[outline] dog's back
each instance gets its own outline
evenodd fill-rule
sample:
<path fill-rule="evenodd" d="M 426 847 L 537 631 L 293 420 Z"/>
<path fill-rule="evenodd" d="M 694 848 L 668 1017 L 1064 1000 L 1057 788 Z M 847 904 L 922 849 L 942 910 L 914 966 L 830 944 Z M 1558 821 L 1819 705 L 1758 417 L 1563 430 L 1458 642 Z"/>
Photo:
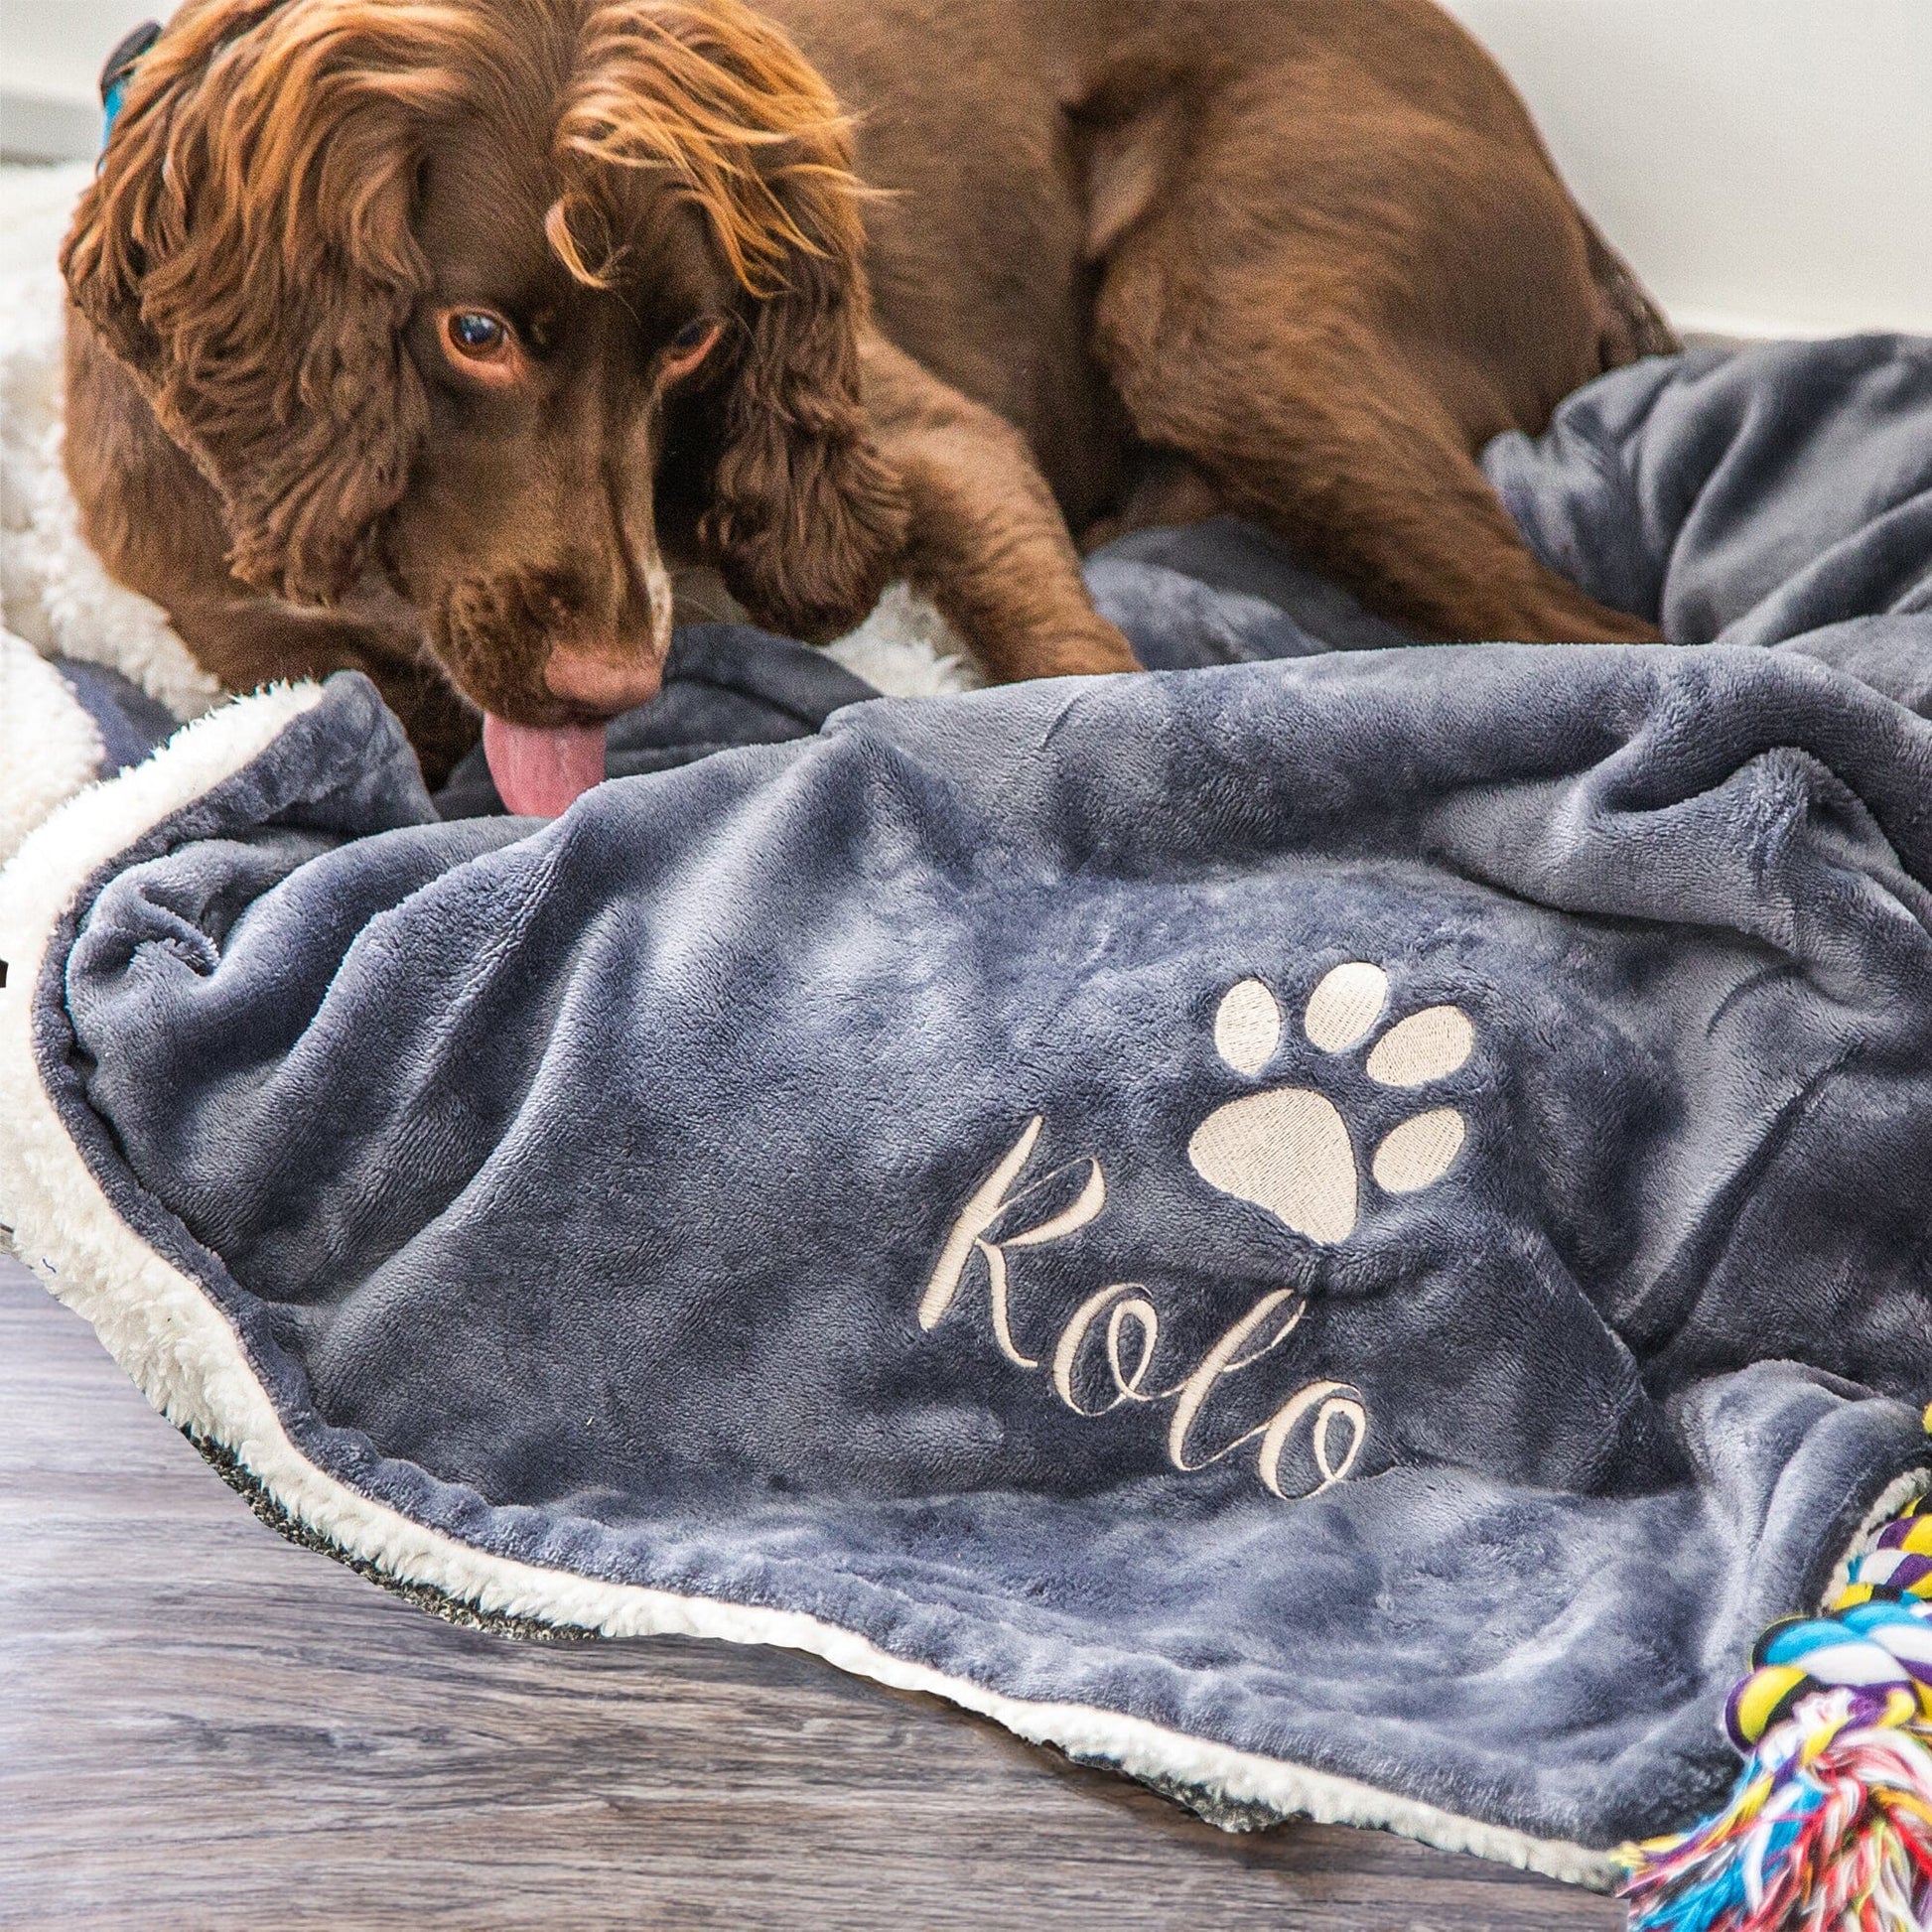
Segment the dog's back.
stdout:
<path fill-rule="evenodd" d="M 1655 306 L 1570 199 L 1520 98 L 1487 53 L 1430 0 L 886 0 L 857 11 L 836 0 L 763 0 L 857 116 L 861 172 L 885 195 L 868 212 L 875 307 L 888 333 L 934 372 L 996 408 L 1028 434 L 1077 527 L 1101 498 L 1133 433 L 1098 365 L 1092 317 L 1106 262 L 1128 231 L 1202 180 L 1234 228 L 1294 243 L 1304 296 L 1362 314 L 1486 369 L 1466 409 L 1471 446 L 1502 427 L 1539 428 L 1557 399 L 1604 368 L 1676 345 Z M 1204 254 L 1191 271 L 1206 279 L 1226 265 Z"/>

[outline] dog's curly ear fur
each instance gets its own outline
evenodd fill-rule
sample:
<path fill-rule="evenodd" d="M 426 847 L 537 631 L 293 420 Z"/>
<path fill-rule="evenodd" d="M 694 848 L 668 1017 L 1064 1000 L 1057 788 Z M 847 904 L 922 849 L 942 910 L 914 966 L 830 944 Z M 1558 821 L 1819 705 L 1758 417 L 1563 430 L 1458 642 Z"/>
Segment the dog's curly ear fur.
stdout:
<path fill-rule="evenodd" d="M 378 0 L 189 0 L 137 69 L 95 179 L 83 194 L 61 260 L 72 302 L 140 382 L 165 429 L 192 455 L 223 500 L 235 575 L 257 588 L 302 603 L 332 602 L 362 573 L 378 519 L 400 498 L 425 422 L 425 396 L 399 336 L 429 275 L 411 230 L 416 114 L 450 78 L 426 56 L 425 30 L 462 31 L 455 10 L 431 5 L 417 12 Z"/>
<path fill-rule="evenodd" d="M 897 481 L 874 445 L 860 390 L 859 335 L 867 305 L 856 259 L 841 252 L 798 256 L 786 265 L 786 288 L 756 301 L 725 402 L 725 439 L 714 473 L 710 504 L 699 529 L 728 587 L 759 622 L 783 634 L 823 641 L 849 630 L 871 611 L 903 547 L 907 512 Z"/>
<path fill-rule="evenodd" d="M 720 444 L 698 537 L 730 589 L 759 621 L 782 633 L 821 640 L 851 627 L 870 611 L 902 547 L 906 512 L 897 480 L 876 447 L 861 392 L 859 341 L 869 322 L 861 184 L 854 172 L 850 126 L 828 86 L 781 31 L 738 0 L 604 0 L 585 29 L 584 83 L 561 119 L 558 148 L 574 165 L 667 173 L 703 215 L 741 291 L 740 315 L 726 353 Z"/>

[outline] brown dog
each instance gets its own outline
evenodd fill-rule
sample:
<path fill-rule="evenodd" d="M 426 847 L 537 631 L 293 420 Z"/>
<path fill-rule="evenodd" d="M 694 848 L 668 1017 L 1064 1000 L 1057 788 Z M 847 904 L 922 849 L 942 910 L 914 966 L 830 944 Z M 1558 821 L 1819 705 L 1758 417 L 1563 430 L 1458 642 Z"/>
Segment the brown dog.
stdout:
<path fill-rule="evenodd" d="M 1655 634 L 1585 597 L 1530 556 L 1472 460 L 1493 433 L 1541 427 L 1560 397 L 1602 369 L 1671 344 L 1664 323 L 1569 198 L 1508 82 L 1430 0 L 777 0 L 757 15 L 737 0 L 190 0 L 142 63 L 63 255 L 71 298 L 67 462 L 89 537 L 117 575 L 164 606 L 198 658 L 232 687 L 353 665 L 375 677 L 436 776 L 475 739 L 474 704 L 509 802 L 552 809 L 601 773 L 601 720 L 656 691 L 673 612 L 665 561 L 711 565 L 758 622 L 819 640 L 858 621 L 896 571 L 926 589 L 1000 678 L 1130 668 L 1131 653 L 1085 597 L 1073 536 L 1229 509 L 1258 519 L 1422 636 L 1626 640 Z"/>

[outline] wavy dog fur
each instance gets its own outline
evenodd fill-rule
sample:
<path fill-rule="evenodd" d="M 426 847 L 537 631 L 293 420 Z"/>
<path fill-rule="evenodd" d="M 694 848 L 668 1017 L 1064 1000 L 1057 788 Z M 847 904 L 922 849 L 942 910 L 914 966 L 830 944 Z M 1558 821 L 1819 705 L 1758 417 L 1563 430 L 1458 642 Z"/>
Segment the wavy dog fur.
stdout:
<path fill-rule="evenodd" d="M 220 494 L 228 516 L 235 575 L 298 603 L 330 602 L 362 571 L 376 520 L 400 498 L 426 421 L 420 382 L 401 348 L 399 333 L 428 284 L 428 266 L 410 228 L 410 203 L 423 123 L 468 98 L 460 61 L 483 51 L 482 19 L 460 8 L 398 4 L 398 0 L 314 0 L 302 6 L 192 0 L 137 70 L 96 179 L 83 195 L 61 263 L 76 305 L 138 378 L 159 419 Z"/>
<path fill-rule="evenodd" d="M 365 572 L 381 518 L 402 498 L 427 423 L 421 379 L 402 345 L 402 331 L 429 287 L 429 266 L 410 226 L 417 175 L 435 128 L 463 111 L 516 117 L 555 103 L 554 158 L 571 183 L 545 220 L 558 259 L 586 286 L 606 287 L 618 265 L 627 173 L 666 176 L 704 216 L 721 254 L 753 303 L 732 351 L 738 376 L 702 535 L 734 591 L 774 626 L 813 636 L 855 621 L 876 599 L 903 526 L 895 480 L 871 443 L 859 395 L 858 335 L 866 320 L 860 184 L 852 171 L 850 127 L 825 84 L 779 32 L 735 0 L 613 0 L 586 10 L 571 0 L 531 0 L 511 11 L 404 0 L 190 0 L 137 69 L 97 177 L 83 195 L 61 262 L 76 306 L 135 376 L 156 416 L 221 497 L 236 578 L 299 605 L 335 602 Z"/>
<path fill-rule="evenodd" d="M 545 228 L 558 255 L 587 286 L 609 286 L 623 250 L 610 240 L 621 217 L 612 204 L 620 170 L 668 174 L 702 214 L 732 274 L 755 304 L 736 350 L 738 374 L 698 535 L 731 591 L 780 629 L 812 638 L 833 634 L 872 607 L 904 529 L 897 483 L 874 448 L 861 401 L 859 339 L 871 316 L 862 271 L 864 187 L 852 167 L 851 124 L 825 82 L 778 30 L 734 0 L 705 0 L 699 5 L 621 1 L 595 9 L 583 26 L 581 66 L 564 99 L 555 136 L 559 161 L 582 179 L 550 208 Z M 589 260 L 576 232 L 586 213 L 597 224 L 600 260 Z"/>

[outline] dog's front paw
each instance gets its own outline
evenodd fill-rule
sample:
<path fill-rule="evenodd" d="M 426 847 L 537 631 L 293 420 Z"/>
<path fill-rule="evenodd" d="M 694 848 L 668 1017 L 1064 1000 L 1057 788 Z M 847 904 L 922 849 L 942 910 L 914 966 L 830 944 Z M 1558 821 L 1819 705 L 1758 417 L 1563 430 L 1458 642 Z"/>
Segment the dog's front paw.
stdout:
<path fill-rule="evenodd" d="M 1003 612 L 996 615 L 974 614 L 958 624 L 991 683 L 1005 683 L 1056 677 L 1134 671 L 1142 668 L 1124 634 L 1110 621 L 1086 606 L 1083 591 L 1077 609 L 1071 596 L 1054 600 L 1056 608 Z"/>
<path fill-rule="evenodd" d="M 1141 666 L 1122 630 L 1096 614 L 1072 635 L 1054 639 L 1048 661 L 1029 676 L 1090 675 L 1139 670 Z"/>

